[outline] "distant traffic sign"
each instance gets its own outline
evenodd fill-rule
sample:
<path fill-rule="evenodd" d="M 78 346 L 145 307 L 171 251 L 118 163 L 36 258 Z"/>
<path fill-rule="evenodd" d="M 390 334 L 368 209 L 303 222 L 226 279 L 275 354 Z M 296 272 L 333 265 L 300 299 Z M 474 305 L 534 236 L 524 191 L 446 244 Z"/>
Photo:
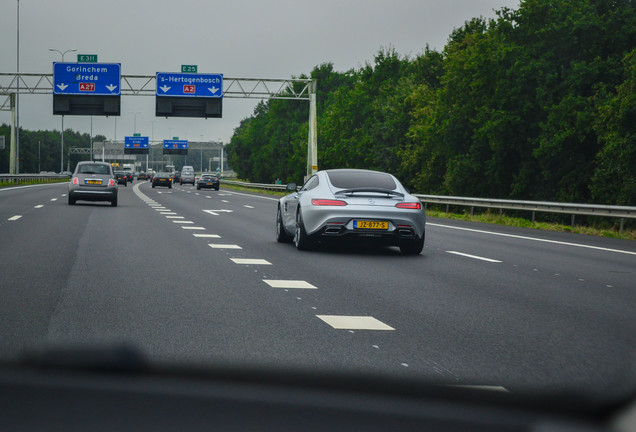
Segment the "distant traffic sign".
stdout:
<path fill-rule="evenodd" d="M 53 95 L 98 95 L 119 96 L 121 93 L 120 85 L 121 77 L 121 63 L 96 63 L 92 65 L 76 63 L 63 63 L 53 62 Z"/>
<path fill-rule="evenodd" d="M 82 62 L 87 63 L 96 63 L 97 61 L 97 55 L 95 54 L 78 54 L 77 57 L 77 62 L 80 63 Z"/>
<path fill-rule="evenodd" d="M 156 75 L 156 96 L 196 97 L 207 98 L 223 98 L 223 74 L 203 74 L 181 73 L 161 73 L 159 71 Z"/>
<path fill-rule="evenodd" d="M 163 148 L 166 149 L 188 149 L 188 141 L 186 140 L 164 140 L 163 143 Z"/>
<path fill-rule="evenodd" d="M 148 137 L 136 136 L 131 137 L 126 135 L 124 145 L 125 143 L 125 148 L 149 148 L 149 139 Z"/>
<path fill-rule="evenodd" d="M 149 142 L 148 137 L 135 136 L 131 137 L 126 135 L 124 145 L 124 154 L 149 154 Z"/>
<path fill-rule="evenodd" d="M 163 154 L 188 155 L 188 140 L 163 140 Z"/>

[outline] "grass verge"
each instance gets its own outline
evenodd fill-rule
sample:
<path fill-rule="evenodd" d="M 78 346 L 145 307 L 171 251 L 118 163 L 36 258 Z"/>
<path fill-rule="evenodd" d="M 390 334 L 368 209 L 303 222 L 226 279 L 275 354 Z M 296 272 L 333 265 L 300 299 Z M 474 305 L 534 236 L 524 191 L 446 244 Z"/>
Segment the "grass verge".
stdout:
<path fill-rule="evenodd" d="M 49 180 L 30 180 L 32 181 L 27 180 L 16 182 L 0 181 L 0 188 L 5 187 L 11 187 L 29 185 L 41 184 L 56 183 L 65 183 L 69 182 L 69 179 L 51 179 Z"/>

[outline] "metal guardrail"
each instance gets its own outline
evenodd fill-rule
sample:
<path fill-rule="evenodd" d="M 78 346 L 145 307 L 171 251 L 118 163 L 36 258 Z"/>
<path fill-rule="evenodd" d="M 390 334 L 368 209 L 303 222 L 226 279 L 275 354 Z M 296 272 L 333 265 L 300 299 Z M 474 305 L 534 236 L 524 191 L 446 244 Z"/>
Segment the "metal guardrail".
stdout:
<path fill-rule="evenodd" d="M 470 207 L 472 216 L 475 207 L 480 208 L 490 208 L 502 210 L 516 210 L 531 211 L 533 223 L 537 212 L 571 214 L 571 225 L 575 225 L 575 216 L 595 216 L 620 218 L 620 230 L 623 231 L 624 219 L 636 219 L 636 207 L 588 204 L 525 201 L 519 200 L 487 199 L 479 198 L 412 194 L 421 200 L 425 205 L 431 203 L 445 205 L 448 213 L 450 205 Z M 227 183 L 264 190 L 285 190 L 286 185 L 278 185 L 242 182 L 236 181 L 226 181 Z"/>

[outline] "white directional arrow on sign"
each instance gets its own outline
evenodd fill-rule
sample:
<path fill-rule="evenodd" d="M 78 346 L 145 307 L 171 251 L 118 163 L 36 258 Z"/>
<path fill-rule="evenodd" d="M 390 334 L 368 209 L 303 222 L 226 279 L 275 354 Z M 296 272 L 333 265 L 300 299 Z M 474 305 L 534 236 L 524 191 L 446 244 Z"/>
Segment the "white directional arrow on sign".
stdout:
<path fill-rule="evenodd" d="M 63 84 L 58 84 L 57 87 L 61 89 L 60 90 L 64 91 L 68 86 L 69 85 Z"/>
<path fill-rule="evenodd" d="M 168 92 L 166 91 L 170 90 L 171 87 L 165 85 L 159 88 L 164 92 Z"/>
<path fill-rule="evenodd" d="M 230 210 L 223 209 L 221 210 L 203 210 L 203 211 L 212 215 L 218 216 L 220 212 L 230 213 L 234 211 Z"/>
<path fill-rule="evenodd" d="M 105 87 L 110 91 L 113 92 L 118 86 L 112 84 Z"/>
<path fill-rule="evenodd" d="M 213 88 L 208 88 L 208 91 L 209 89 L 212 93 L 212 94 L 216 93 L 219 89 L 215 87 L 211 87 Z"/>

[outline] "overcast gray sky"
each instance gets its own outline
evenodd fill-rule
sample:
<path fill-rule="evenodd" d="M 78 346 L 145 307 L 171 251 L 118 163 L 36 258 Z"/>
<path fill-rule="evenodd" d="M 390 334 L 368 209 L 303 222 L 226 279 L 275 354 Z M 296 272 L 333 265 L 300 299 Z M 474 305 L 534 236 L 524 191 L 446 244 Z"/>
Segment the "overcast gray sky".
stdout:
<path fill-rule="evenodd" d="M 181 64 L 197 64 L 199 73 L 222 73 L 225 77 L 258 78 L 288 78 L 309 73 L 314 66 L 331 61 L 338 72 L 359 67 L 371 61 L 381 47 L 393 46 L 400 54 L 414 56 L 422 52 L 427 44 L 433 49 L 442 50 L 451 31 L 473 17 L 495 17 L 494 11 L 503 7 L 518 8 L 519 0 L 279 0 L 272 1 L 252 0 L 211 1 L 195 0 L 20 0 L 20 72 L 52 73 L 52 61 L 60 61 L 60 55 L 47 49 L 76 49 L 83 54 L 97 54 L 99 62 L 122 63 L 122 74 L 153 75 L 157 72 L 180 72 Z M 120 118 L 93 117 L 93 133 L 120 139 L 133 133 L 134 112 L 141 112 L 136 117 L 137 131 L 160 140 L 174 136 L 193 141 L 218 139 L 227 142 L 240 121 L 251 114 L 257 101 L 244 99 L 224 99 L 222 119 L 201 119 L 157 118 L 154 114 L 154 97 L 122 96 Z M 29 130 L 61 128 L 60 116 L 52 116 L 52 95 L 27 95 L 20 98 L 20 126 Z M 0 0 L 0 72 L 16 72 L 16 44 L 17 0 Z M 86 132 L 90 131 L 90 116 L 65 116 L 65 127 Z M 0 112 L 0 123 L 10 123 L 9 112 Z M 76 53 L 67 53 L 64 61 L 76 61 Z"/>

